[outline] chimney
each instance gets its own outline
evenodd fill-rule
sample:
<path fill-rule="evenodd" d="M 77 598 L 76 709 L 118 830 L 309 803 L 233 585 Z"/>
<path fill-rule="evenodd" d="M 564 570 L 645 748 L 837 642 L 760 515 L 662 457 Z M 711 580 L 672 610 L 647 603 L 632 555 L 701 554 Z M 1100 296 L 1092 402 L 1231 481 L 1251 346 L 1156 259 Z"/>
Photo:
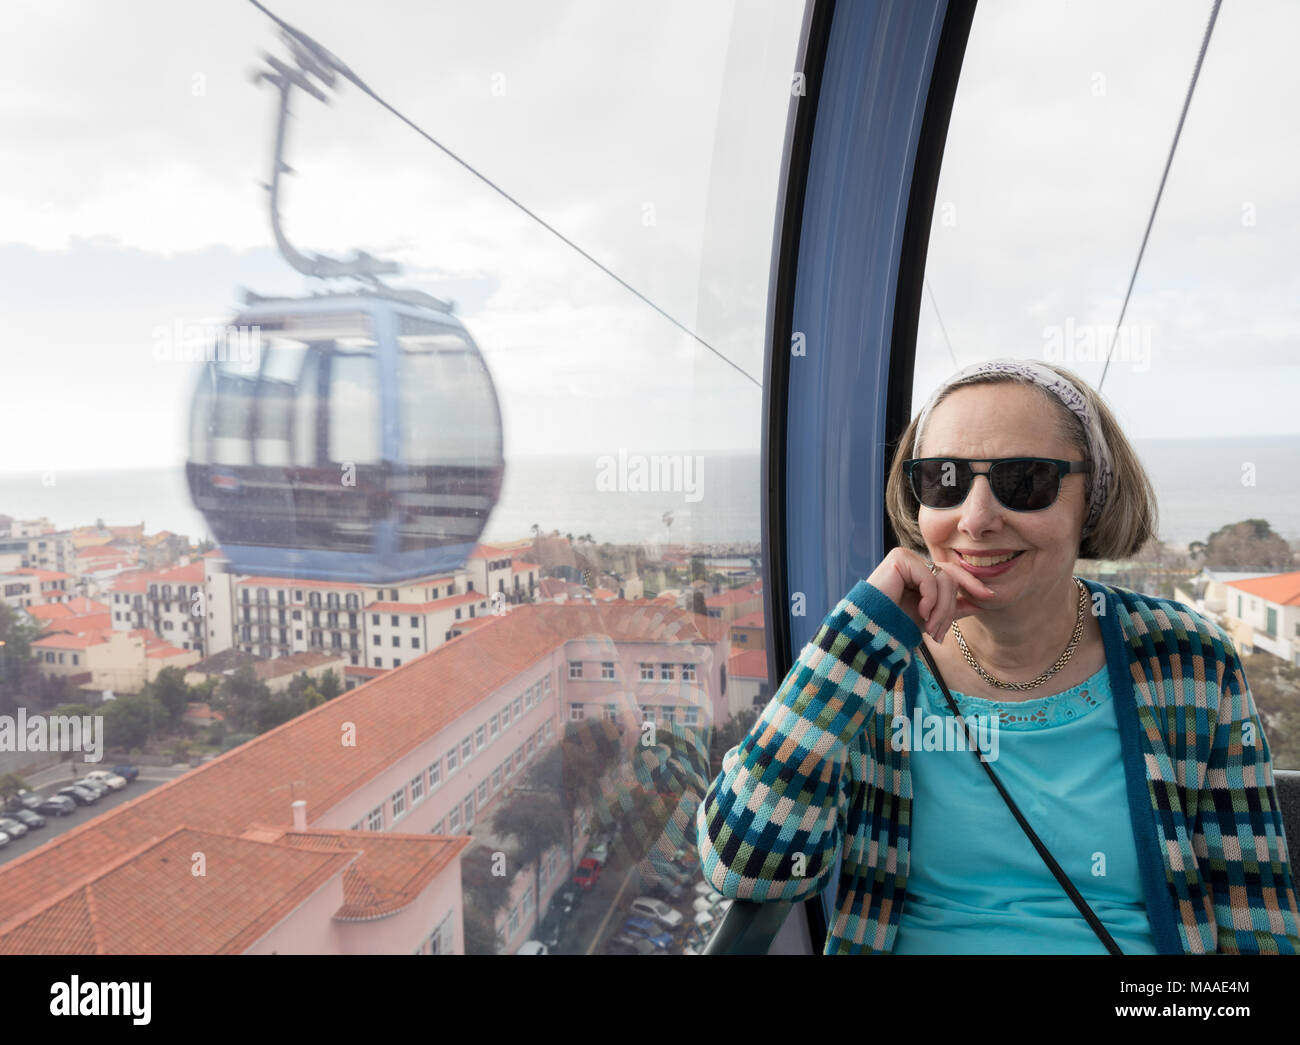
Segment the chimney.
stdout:
<path fill-rule="evenodd" d="M 297 832 L 307 831 L 306 801 L 300 799 L 292 802 L 292 812 L 293 830 Z"/>

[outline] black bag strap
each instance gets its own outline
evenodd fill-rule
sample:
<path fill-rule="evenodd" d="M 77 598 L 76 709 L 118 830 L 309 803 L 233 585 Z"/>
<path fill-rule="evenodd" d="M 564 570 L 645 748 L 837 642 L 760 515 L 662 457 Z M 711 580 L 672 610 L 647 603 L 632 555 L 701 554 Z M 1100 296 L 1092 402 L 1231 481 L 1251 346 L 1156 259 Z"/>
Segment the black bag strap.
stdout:
<path fill-rule="evenodd" d="M 1120 955 L 1124 954 L 1094 912 L 1077 890 L 1046 847 L 1035 833 L 976 746 L 974 737 L 967 733 L 972 752 L 989 777 L 1024 832 L 1076 907 L 1111 955 Z M 941 688 L 953 715 L 964 723 L 964 719 L 923 640 L 919 645 L 929 668 Z"/>

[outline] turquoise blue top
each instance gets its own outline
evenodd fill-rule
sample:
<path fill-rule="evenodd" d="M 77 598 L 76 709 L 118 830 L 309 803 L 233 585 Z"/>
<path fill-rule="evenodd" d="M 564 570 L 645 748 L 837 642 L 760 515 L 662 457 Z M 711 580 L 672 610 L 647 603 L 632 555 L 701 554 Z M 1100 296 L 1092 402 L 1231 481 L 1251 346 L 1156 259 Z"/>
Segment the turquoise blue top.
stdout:
<path fill-rule="evenodd" d="M 1105 953 L 1105 949 L 1029 841 L 970 750 L 943 750 L 955 744 L 955 730 L 925 727 L 931 716 L 941 716 L 945 726 L 953 718 L 938 684 L 919 655 L 915 658 L 920 686 L 912 721 L 898 724 L 896 743 L 910 750 L 912 789 L 911 866 L 893 954 Z M 1122 761 L 1120 735 L 1106 667 L 1077 686 L 1054 695 L 1022 701 L 996 702 L 952 691 L 962 715 L 984 716 L 975 742 L 993 757 L 989 764 L 1038 835 L 1125 954 L 1158 954 L 1145 907 Z M 996 748 L 991 727 L 997 715 Z"/>

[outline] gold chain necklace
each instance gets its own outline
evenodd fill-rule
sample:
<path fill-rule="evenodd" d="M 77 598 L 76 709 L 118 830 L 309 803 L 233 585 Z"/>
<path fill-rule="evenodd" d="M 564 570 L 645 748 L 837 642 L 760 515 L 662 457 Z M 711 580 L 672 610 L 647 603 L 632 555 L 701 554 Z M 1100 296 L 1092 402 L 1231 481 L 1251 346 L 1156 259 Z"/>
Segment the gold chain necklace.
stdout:
<path fill-rule="evenodd" d="M 1041 685 L 1056 674 L 1070 659 L 1082 636 L 1083 629 L 1084 609 L 1087 599 L 1087 588 L 1076 576 L 1074 580 L 1079 589 L 1079 598 L 1076 624 L 1069 644 L 1053 665 L 1033 680 L 1023 683 L 1004 682 L 991 676 L 977 663 L 966 642 L 957 623 L 953 621 L 951 627 L 959 647 L 967 662 L 980 676 L 987 683 L 997 688 L 1020 691 L 1030 690 Z"/>

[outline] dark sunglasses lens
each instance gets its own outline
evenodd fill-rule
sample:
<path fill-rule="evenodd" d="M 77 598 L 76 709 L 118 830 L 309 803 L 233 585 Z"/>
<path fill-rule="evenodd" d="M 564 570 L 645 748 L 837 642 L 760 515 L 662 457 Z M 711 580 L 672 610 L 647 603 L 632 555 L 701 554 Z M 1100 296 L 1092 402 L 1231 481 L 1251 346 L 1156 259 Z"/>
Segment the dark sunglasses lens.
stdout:
<path fill-rule="evenodd" d="M 926 460 L 914 465 L 912 471 L 912 487 L 919 503 L 929 508 L 940 509 L 955 507 L 963 502 L 969 490 L 972 476 L 971 468 L 968 463 L 949 460 Z"/>
<path fill-rule="evenodd" d="M 1045 461 L 1014 461 L 995 464 L 990 467 L 990 480 L 995 495 L 1002 504 L 1014 511 L 1034 511 L 1050 507 L 1058 496 L 1060 475 L 1055 464 Z"/>

